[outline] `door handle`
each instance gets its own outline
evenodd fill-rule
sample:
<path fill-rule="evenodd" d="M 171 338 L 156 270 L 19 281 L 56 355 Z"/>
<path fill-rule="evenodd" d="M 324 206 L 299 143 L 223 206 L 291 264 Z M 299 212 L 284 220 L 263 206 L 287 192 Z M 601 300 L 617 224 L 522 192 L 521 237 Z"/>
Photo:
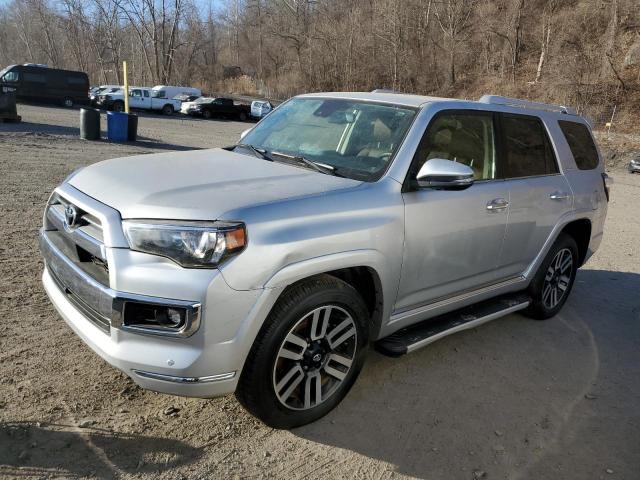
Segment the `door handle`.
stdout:
<path fill-rule="evenodd" d="M 570 196 L 568 193 L 560 191 L 555 191 L 549 195 L 549 198 L 553 200 L 564 200 L 569 198 Z"/>
<path fill-rule="evenodd" d="M 509 204 L 510 203 L 503 198 L 496 198 L 487 203 L 486 208 L 487 210 L 491 212 L 495 212 L 503 210 L 507 208 Z"/>

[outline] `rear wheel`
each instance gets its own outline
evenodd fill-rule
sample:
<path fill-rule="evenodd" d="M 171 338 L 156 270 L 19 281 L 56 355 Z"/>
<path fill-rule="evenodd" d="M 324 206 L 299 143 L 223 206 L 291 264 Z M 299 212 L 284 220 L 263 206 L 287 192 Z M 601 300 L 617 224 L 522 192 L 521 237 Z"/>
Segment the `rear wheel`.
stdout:
<path fill-rule="evenodd" d="M 174 111 L 174 107 L 172 105 L 168 104 L 165 104 L 162 109 L 162 113 L 169 116 L 173 115 Z"/>
<path fill-rule="evenodd" d="M 65 97 L 63 101 L 63 106 L 68 108 L 72 108 L 74 106 L 74 102 L 72 98 L 70 97 Z"/>
<path fill-rule="evenodd" d="M 290 428 L 313 422 L 331 411 L 346 395 L 358 376 L 366 356 L 368 341 L 368 312 L 360 295 L 347 283 L 328 275 L 321 275 L 302 282 L 285 292 L 270 314 L 256 340 L 246 361 L 236 392 L 236 397 L 245 408 L 268 425 L 275 428 Z"/>
<path fill-rule="evenodd" d="M 533 318 L 541 320 L 547 319 L 555 315 L 561 310 L 569 295 L 574 282 L 578 266 L 578 249 L 575 240 L 569 235 L 561 233 L 542 263 L 529 288 L 532 301 L 528 308 L 523 313 Z"/>

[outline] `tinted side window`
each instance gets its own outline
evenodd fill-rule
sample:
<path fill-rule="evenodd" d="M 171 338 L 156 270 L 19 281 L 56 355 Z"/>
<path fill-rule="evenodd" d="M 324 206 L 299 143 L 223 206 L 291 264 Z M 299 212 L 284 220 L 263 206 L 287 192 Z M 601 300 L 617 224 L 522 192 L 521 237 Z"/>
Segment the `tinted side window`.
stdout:
<path fill-rule="evenodd" d="M 145 90 L 143 92 L 144 97 L 147 98 L 149 97 L 149 91 Z M 164 98 L 163 96 L 162 98 Z"/>
<path fill-rule="evenodd" d="M 496 178 L 496 162 L 493 119 L 493 115 L 489 113 L 446 112 L 437 116 L 431 123 L 416 152 L 417 160 L 415 174 L 426 161 L 435 158 L 451 160 L 465 164 L 473 168 L 475 180 L 492 179 Z"/>
<path fill-rule="evenodd" d="M 46 77 L 44 74 L 30 73 L 25 72 L 24 75 L 24 80 L 25 82 L 36 83 L 46 83 Z"/>
<path fill-rule="evenodd" d="M 542 123 L 537 117 L 509 114 L 501 114 L 501 120 L 505 157 L 505 177 L 513 178 L 553 174 L 558 173 L 558 169 L 554 154 Z"/>
<path fill-rule="evenodd" d="M 596 168 L 599 162 L 598 152 L 594 143 L 591 135 L 587 127 L 579 123 L 567 121 L 558 121 L 559 125 L 568 143 L 578 168 L 582 170 L 587 170 Z"/>
<path fill-rule="evenodd" d="M 86 81 L 84 77 L 78 76 L 71 76 L 67 77 L 67 83 L 71 85 L 85 85 Z"/>

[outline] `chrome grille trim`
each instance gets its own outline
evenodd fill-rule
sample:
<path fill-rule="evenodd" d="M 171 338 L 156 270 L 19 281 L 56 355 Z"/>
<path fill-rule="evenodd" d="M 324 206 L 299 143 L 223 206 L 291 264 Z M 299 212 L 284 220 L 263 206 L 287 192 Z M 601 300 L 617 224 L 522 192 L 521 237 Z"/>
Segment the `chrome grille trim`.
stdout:
<path fill-rule="evenodd" d="M 64 183 L 56 188 L 53 194 L 65 199 L 84 212 L 90 213 L 88 220 L 95 219 L 102 227 L 102 242 L 105 247 L 124 248 L 130 248 L 122 230 L 121 223 L 122 219 L 118 211 L 102 203 L 80 191 L 68 183 Z"/>
<path fill-rule="evenodd" d="M 65 226 L 65 222 L 63 210 L 64 208 L 63 203 L 49 204 L 46 211 L 45 218 L 49 224 L 44 226 L 47 230 L 54 229 L 63 233 L 71 239 L 71 241 L 90 253 L 95 256 L 106 262 L 106 254 L 104 246 L 102 242 L 102 229 L 100 228 L 99 239 L 97 234 L 91 235 L 82 227 L 69 229 Z M 84 215 L 80 218 L 85 219 Z"/>

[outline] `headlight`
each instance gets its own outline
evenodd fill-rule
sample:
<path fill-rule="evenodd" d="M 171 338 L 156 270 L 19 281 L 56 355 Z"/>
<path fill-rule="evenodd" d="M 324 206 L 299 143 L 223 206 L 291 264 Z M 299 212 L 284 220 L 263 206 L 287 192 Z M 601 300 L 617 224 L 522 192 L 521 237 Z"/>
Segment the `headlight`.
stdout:
<path fill-rule="evenodd" d="M 124 220 L 123 225 L 124 232 L 132 250 L 167 257 L 184 267 L 197 268 L 214 268 L 224 259 L 243 250 L 247 243 L 245 227 L 243 223 L 219 222 L 187 222 L 156 220 Z"/>

